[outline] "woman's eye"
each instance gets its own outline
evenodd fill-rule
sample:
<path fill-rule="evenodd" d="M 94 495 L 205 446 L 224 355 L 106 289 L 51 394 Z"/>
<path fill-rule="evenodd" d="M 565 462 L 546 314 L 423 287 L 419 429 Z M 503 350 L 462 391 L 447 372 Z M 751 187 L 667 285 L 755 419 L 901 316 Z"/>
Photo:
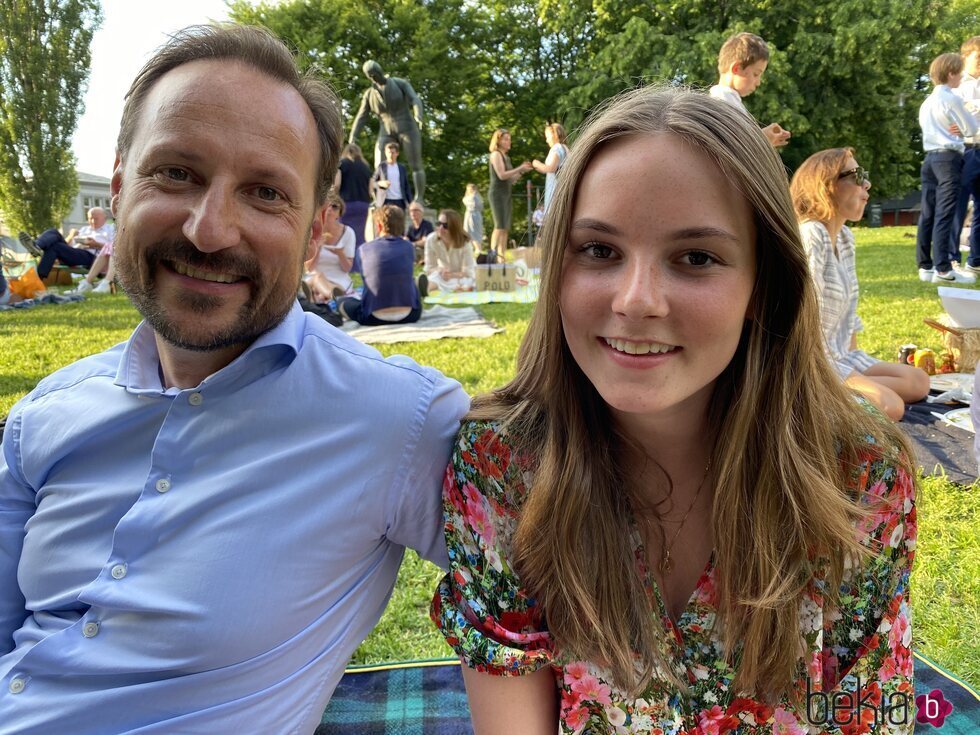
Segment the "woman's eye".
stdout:
<path fill-rule="evenodd" d="M 601 259 L 609 258 L 612 254 L 612 250 L 608 246 L 593 242 L 585 245 L 582 249 L 583 252 L 594 258 Z"/>
<path fill-rule="evenodd" d="M 709 265 L 715 262 L 715 259 L 707 253 L 702 251 L 692 251 L 685 254 L 688 264 L 695 266 L 702 266 Z"/>

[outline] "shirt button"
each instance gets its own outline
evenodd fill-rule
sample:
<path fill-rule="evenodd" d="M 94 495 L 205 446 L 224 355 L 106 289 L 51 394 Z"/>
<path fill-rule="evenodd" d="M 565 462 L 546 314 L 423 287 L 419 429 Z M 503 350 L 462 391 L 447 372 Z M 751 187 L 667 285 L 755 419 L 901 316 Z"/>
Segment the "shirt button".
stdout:
<path fill-rule="evenodd" d="M 96 636 L 99 632 L 99 623 L 95 622 L 87 622 L 83 627 L 82 633 L 84 637 L 88 638 L 92 638 Z"/>
<path fill-rule="evenodd" d="M 157 491 L 161 493 L 166 493 L 171 487 L 171 482 L 165 478 L 161 478 L 156 482 L 155 486 Z"/>
<path fill-rule="evenodd" d="M 8 689 L 11 694 L 17 694 L 21 693 L 24 689 L 26 685 L 26 681 L 23 678 L 17 677 L 10 681 Z"/>
<path fill-rule="evenodd" d="M 111 570 L 111 575 L 114 579 L 118 580 L 122 579 L 126 576 L 127 572 L 127 565 L 123 564 L 118 564 L 113 566 Z"/>
<path fill-rule="evenodd" d="M 188 401 L 191 406 L 200 406 L 203 402 L 203 396 L 198 392 L 194 392 L 189 395 Z"/>

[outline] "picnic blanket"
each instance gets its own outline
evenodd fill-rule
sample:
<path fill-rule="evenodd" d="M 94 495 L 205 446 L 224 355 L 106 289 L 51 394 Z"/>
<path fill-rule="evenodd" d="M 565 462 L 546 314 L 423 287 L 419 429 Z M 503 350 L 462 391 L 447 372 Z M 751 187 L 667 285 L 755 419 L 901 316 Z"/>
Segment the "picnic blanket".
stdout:
<path fill-rule="evenodd" d="M 973 453 L 974 434 L 942 421 L 932 414 L 942 414 L 964 407 L 958 404 L 953 405 L 920 401 L 907 407 L 903 420 L 898 425 L 911 439 L 917 464 L 925 475 L 944 475 L 952 481 L 965 486 L 977 481 L 977 463 Z"/>
<path fill-rule="evenodd" d="M 441 306 L 435 306 L 429 309 L 424 309 L 418 322 L 407 324 L 393 324 L 381 326 L 362 326 L 354 322 L 346 322 L 341 329 L 365 344 L 389 344 L 399 342 L 413 342 L 447 338 L 479 338 L 488 337 L 503 330 L 484 318 L 474 308 L 448 308 Z"/>
<path fill-rule="evenodd" d="M 529 285 L 517 288 L 513 291 L 434 292 L 424 298 L 424 303 L 429 304 L 456 305 L 469 305 L 493 303 L 534 303 L 538 300 L 539 282 L 536 278 Z"/>
<path fill-rule="evenodd" d="M 20 309 L 27 309 L 44 304 L 61 304 L 80 301 L 84 300 L 84 295 L 80 294 L 72 294 L 68 295 L 45 292 L 44 294 L 12 304 L 0 305 L 0 311 L 6 311 Z"/>
<path fill-rule="evenodd" d="M 472 735 L 464 686 L 458 660 L 408 662 L 377 666 L 351 667 L 345 672 L 314 735 Z M 916 652 L 914 663 L 916 697 L 929 696 L 938 701 L 940 692 L 944 701 L 953 706 L 943 722 L 940 735 L 975 735 L 980 729 L 980 696 L 964 682 Z M 915 733 L 934 732 L 933 725 L 916 723 Z"/>

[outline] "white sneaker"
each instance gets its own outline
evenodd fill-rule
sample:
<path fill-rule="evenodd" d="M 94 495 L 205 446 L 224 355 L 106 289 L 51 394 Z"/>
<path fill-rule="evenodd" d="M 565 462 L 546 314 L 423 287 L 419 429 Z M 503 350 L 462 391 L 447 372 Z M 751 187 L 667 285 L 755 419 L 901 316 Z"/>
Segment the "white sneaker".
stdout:
<path fill-rule="evenodd" d="M 93 290 L 93 286 L 91 282 L 83 279 L 74 290 L 74 293 L 84 293 Z"/>
<path fill-rule="evenodd" d="M 960 272 L 952 269 L 945 273 L 935 272 L 932 278 L 932 283 L 948 283 L 952 282 L 972 284 L 976 282 L 976 276 L 970 273 Z"/>
<path fill-rule="evenodd" d="M 100 284 L 92 289 L 93 293 L 97 293 L 102 294 L 111 292 L 111 281 L 105 278 Z"/>
<path fill-rule="evenodd" d="M 921 268 L 918 270 L 919 280 L 923 282 L 932 282 L 934 277 L 935 273 L 934 269 L 925 269 Z"/>

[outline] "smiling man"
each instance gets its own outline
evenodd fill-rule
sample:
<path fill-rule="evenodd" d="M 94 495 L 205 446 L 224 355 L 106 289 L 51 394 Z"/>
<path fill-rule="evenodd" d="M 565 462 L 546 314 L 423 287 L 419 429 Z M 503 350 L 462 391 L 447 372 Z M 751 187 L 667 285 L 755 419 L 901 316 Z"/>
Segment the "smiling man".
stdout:
<path fill-rule="evenodd" d="M 336 167 L 342 129 L 336 99 L 324 83 L 299 75 L 289 51 L 266 31 L 238 26 L 204 26 L 182 31 L 141 70 L 126 99 L 111 187 L 117 230 L 114 253 L 118 278 L 144 319 L 127 342 L 48 376 L 10 412 L 0 459 L 0 734 L 312 733 L 350 655 L 381 615 L 406 545 L 445 567 L 439 483 L 467 399 L 457 383 L 401 357 L 388 360 L 299 309 L 295 299 L 302 268 L 321 236 L 327 191 Z"/>

